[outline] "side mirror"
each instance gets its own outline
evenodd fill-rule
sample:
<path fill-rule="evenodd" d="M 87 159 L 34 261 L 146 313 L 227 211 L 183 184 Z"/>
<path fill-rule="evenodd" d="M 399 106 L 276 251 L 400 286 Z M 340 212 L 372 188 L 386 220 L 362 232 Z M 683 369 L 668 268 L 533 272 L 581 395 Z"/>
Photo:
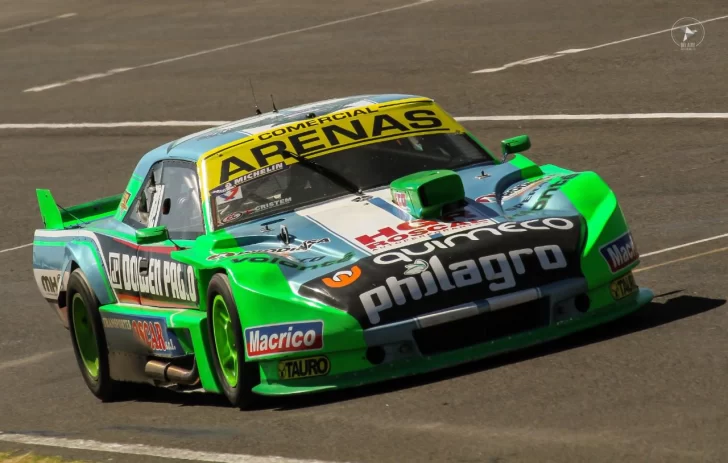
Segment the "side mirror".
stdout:
<path fill-rule="evenodd" d="M 531 147 L 531 143 L 528 135 L 522 135 L 502 140 L 501 144 L 504 162 L 509 154 L 519 153 L 527 150 Z"/>
<path fill-rule="evenodd" d="M 168 230 L 166 226 L 159 226 L 157 227 L 148 228 L 136 230 L 136 240 L 139 245 L 146 244 L 157 243 L 169 240 L 169 234 Z"/>

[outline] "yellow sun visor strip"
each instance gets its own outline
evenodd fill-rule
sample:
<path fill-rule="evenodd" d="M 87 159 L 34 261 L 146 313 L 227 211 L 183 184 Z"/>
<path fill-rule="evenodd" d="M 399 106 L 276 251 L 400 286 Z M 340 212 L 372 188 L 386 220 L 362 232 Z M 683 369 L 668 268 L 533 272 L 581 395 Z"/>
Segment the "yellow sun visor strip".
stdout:
<path fill-rule="evenodd" d="M 285 152 L 293 152 L 307 158 L 313 158 L 355 147 L 398 138 L 438 133 L 464 133 L 465 129 L 431 100 L 417 98 L 401 100 L 342 110 L 325 116 L 298 121 L 277 127 L 222 146 L 202 156 L 198 162 L 198 170 L 203 183 L 203 193 L 205 201 L 212 191 L 225 190 L 253 179 L 283 169 L 297 161 Z"/>

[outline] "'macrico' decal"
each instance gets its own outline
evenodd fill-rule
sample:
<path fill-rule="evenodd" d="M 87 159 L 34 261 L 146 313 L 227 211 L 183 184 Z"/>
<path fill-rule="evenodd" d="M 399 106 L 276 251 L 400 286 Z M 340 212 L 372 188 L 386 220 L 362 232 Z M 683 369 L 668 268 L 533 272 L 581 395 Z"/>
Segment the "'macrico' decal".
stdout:
<path fill-rule="evenodd" d="M 329 284 L 340 270 L 315 278 L 301 285 L 299 294 L 347 311 L 365 328 L 396 322 L 457 305 L 525 289 L 533 288 L 574 277 L 582 277 L 580 262 L 580 233 L 581 221 L 576 217 L 553 217 L 547 218 L 487 225 L 463 230 L 437 238 L 421 241 L 366 257 L 355 263 L 360 271 L 357 279 L 338 286 Z"/>
<path fill-rule="evenodd" d="M 639 255 L 635 246 L 631 233 L 627 232 L 611 242 L 601 247 L 600 251 L 603 257 L 609 265 L 611 272 L 616 273 L 625 268 L 638 259 Z"/>
<path fill-rule="evenodd" d="M 252 358 L 284 353 L 321 350 L 323 346 L 323 331 L 324 325 L 323 321 L 307 321 L 301 322 L 250 327 L 245 330 L 245 340 L 248 357 Z"/>

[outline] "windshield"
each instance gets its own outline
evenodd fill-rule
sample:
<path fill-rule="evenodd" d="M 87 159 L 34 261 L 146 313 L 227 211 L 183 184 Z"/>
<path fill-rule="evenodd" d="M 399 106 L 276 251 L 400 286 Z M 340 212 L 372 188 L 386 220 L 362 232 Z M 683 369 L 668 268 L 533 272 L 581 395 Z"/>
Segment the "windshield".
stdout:
<path fill-rule="evenodd" d="M 466 135 L 449 133 L 404 137 L 347 149 L 332 155 L 315 157 L 312 161 L 344 177 L 362 190 L 389 185 L 395 179 L 419 171 L 457 168 L 476 163 L 493 162 L 492 158 Z M 229 184 L 212 191 L 211 205 L 215 229 L 289 210 L 319 201 L 352 193 L 347 188 L 307 166 L 300 163 L 287 164 L 281 161 L 242 177 L 235 186 Z"/>

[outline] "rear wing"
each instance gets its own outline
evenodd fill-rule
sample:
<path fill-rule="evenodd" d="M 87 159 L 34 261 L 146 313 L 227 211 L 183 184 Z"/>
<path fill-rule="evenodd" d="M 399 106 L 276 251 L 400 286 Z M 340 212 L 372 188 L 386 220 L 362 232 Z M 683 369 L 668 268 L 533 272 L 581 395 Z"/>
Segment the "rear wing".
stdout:
<path fill-rule="evenodd" d="M 122 198 L 122 194 L 112 196 L 66 208 L 60 208 L 57 204 L 50 191 L 46 189 L 37 189 L 36 191 L 39 208 L 45 229 L 58 230 L 82 225 L 86 223 L 113 215 L 116 211 Z"/>

